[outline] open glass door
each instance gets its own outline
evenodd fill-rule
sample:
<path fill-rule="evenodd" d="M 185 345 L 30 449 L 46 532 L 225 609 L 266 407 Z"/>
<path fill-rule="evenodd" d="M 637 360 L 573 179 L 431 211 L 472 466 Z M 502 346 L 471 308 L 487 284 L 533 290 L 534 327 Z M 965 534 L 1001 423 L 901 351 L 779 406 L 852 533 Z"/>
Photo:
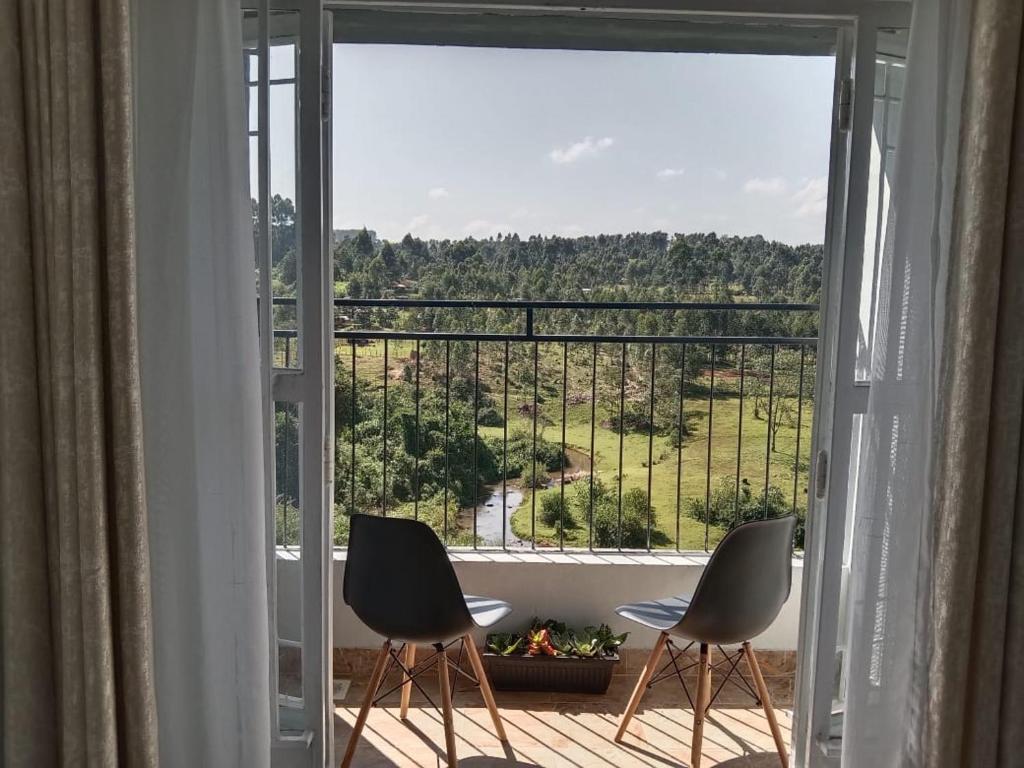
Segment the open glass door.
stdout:
<path fill-rule="evenodd" d="M 625 23 L 610 26 L 581 18 L 505 19 L 491 27 L 460 27 L 451 14 L 433 14 L 426 25 L 420 14 L 378 13 L 361 7 L 338 12 L 336 35 L 318 3 L 311 0 L 263 0 L 246 11 L 243 17 L 253 204 L 260 286 L 260 333 L 266 379 L 268 550 L 274 700 L 271 705 L 276 765 L 324 765 L 332 760 L 330 577 L 334 462 L 333 362 L 335 357 L 332 259 L 324 257 L 331 239 L 330 43 L 403 43 L 511 46 L 510 30 L 518 30 L 520 47 L 581 45 L 579 35 L 587 29 L 603 49 L 642 48 Z M 869 14 L 810 22 L 745 24 L 735 16 L 720 24 L 716 36 L 708 23 L 661 25 L 662 48 L 722 52 L 741 46 L 799 53 L 826 49 L 836 57 L 818 363 L 800 638 L 801 650 L 793 740 L 795 765 L 826 765 L 833 759 L 832 716 L 835 701 L 841 698 L 842 598 L 855 478 L 860 415 L 866 405 L 876 257 L 885 198 L 885 167 L 891 161 L 890 122 L 898 112 L 898 61 L 883 67 L 881 93 L 875 87 L 880 41 L 891 33 Z M 418 371 L 419 352 L 411 364 Z"/>
<path fill-rule="evenodd" d="M 259 323 L 264 384 L 267 547 L 271 656 L 269 663 L 272 697 L 270 708 L 274 765 L 322 766 L 331 760 L 329 670 L 330 542 L 329 538 L 330 454 L 323 438 L 331 412 L 323 407 L 332 371 L 325 364 L 325 311 L 321 288 L 324 261 L 322 163 L 324 148 L 322 112 L 323 17 L 320 2 L 261 2 L 243 9 L 243 56 L 249 123 L 250 188 L 257 259 Z"/>
<path fill-rule="evenodd" d="M 893 167 L 908 33 L 904 26 L 879 23 L 877 18 L 867 13 L 844 38 L 836 72 L 840 87 L 830 196 L 831 260 L 825 279 L 826 295 L 822 318 L 822 361 L 833 361 L 821 370 L 821 412 L 816 414 L 815 454 L 805 576 L 793 741 L 798 766 L 838 765 L 842 750 L 846 675 L 847 599 L 861 447 L 861 429 L 870 387 L 879 259 L 885 240 L 890 177 Z M 844 68 L 849 79 L 842 85 Z"/>

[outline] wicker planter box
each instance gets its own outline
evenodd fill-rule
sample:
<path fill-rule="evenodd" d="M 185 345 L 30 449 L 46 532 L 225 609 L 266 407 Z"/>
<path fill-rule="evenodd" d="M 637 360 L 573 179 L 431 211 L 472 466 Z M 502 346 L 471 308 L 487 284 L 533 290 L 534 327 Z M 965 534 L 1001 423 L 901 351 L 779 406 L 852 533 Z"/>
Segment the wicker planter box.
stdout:
<path fill-rule="evenodd" d="M 506 691 L 534 691 L 602 694 L 606 692 L 610 684 L 614 668 L 619 662 L 618 654 L 596 658 L 588 658 L 516 655 L 503 656 L 484 652 L 483 659 L 488 678 L 495 689 Z"/>

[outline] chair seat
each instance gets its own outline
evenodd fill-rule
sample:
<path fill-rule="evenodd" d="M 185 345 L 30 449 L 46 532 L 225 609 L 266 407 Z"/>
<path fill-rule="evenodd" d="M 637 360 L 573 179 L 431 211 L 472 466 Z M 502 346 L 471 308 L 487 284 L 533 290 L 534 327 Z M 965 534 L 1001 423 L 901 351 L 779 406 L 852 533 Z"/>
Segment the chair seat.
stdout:
<path fill-rule="evenodd" d="M 492 598 L 468 595 L 464 595 L 465 602 L 472 618 L 477 627 L 484 628 L 490 627 L 508 615 L 512 610 L 510 604 L 504 601 Z"/>
<path fill-rule="evenodd" d="M 616 607 L 615 612 L 622 617 L 658 631 L 666 631 L 676 626 L 689 608 L 691 598 L 688 594 L 661 599 L 632 603 Z"/>

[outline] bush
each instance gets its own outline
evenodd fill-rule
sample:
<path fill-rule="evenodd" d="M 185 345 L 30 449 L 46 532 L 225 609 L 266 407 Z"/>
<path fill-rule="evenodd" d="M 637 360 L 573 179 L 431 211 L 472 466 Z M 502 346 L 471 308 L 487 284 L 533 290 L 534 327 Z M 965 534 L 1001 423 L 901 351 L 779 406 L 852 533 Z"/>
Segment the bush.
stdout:
<path fill-rule="evenodd" d="M 636 488 L 623 491 L 620 540 L 618 498 L 601 482 L 596 480 L 594 492 L 594 507 L 591 529 L 594 546 L 598 548 L 612 548 L 639 549 L 647 547 L 648 497 L 644 490 Z M 589 511 L 589 488 L 587 483 L 580 483 L 577 487 L 576 500 L 577 505 L 582 505 L 584 518 Z"/>
<path fill-rule="evenodd" d="M 524 487 L 541 488 L 545 488 L 549 480 L 546 467 L 541 461 L 537 461 L 532 470 L 528 470 L 524 472 L 523 481 Z"/>
<path fill-rule="evenodd" d="M 632 488 L 625 491 L 623 495 L 622 536 L 622 547 L 627 548 L 646 548 L 648 544 L 647 537 L 648 511 L 648 496 L 645 490 L 637 488 Z M 651 508 L 651 514 L 652 528 L 655 510 Z"/>
<path fill-rule="evenodd" d="M 749 481 L 745 478 L 741 481 L 737 503 L 735 480 L 722 476 L 714 486 L 709 500 L 691 497 L 686 503 L 687 515 L 700 522 L 729 529 L 749 521 L 786 516 L 792 512 L 792 507 L 783 490 L 775 486 L 770 486 L 767 491 L 767 496 L 763 490 L 756 498 L 753 494 Z M 802 549 L 804 545 L 804 515 L 798 515 L 794 538 L 796 547 Z"/>
<path fill-rule="evenodd" d="M 650 428 L 650 403 L 638 401 L 630 401 L 625 404 L 624 412 L 620 415 L 616 414 L 611 420 L 610 426 L 614 431 L 626 433 L 633 432 L 647 432 Z"/>
<path fill-rule="evenodd" d="M 549 493 L 542 496 L 541 501 L 541 521 L 546 525 L 558 530 L 564 525 L 564 529 L 572 529 L 577 527 L 577 521 L 569 506 L 560 493 Z"/>
<path fill-rule="evenodd" d="M 485 407 L 480 410 L 477 418 L 479 426 L 488 427 L 500 427 L 505 423 L 503 414 L 493 407 Z"/>
<path fill-rule="evenodd" d="M 523 478 L 528 481 L 532 480 L 533 454 L 533 434 L 522 431 L 517 431 L 508 437 L 507 452 L 507 470 L 509 478 Z M 536 446 L 536 456 L 538 475 L 538 481 L 546 480 L 546 472 L 560 469 L 562 453 L 560 444 L 547 441 L 538 436 Z M 490 437 L 483 440 L 488 450 L 495 458 L 497 475 L 494 479 L 500 478 L 503 468 L 503 452 L 506 450 L 501 437 Z"/>
<path fill-rule="evenodd" d="M 613 548 L 618 546 L 618 519 L 616 507 L 607 500 L 603 500 L 599 504 L 595 498 L 595 506 L 591 523 L 591 530 L 594 546 L 598 548 Z"/>

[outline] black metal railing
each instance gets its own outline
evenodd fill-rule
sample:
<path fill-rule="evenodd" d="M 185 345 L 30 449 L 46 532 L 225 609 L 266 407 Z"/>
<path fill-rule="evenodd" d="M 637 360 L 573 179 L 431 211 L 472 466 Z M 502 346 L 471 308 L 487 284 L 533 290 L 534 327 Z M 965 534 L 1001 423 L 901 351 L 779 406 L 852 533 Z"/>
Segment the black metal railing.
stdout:
<path fill-rule="evenodd" d="M 817 337 L 790 333 L 794 312 L 817 320 L 816 304 L 672 302 L 503 301 L 335 298 L 335 338 L 337 450 L 336 543 L 347 541 L 346 516 L 360 511 L 425 518 L 449 546 L 570 550 L 708 550 L 732 523 L 753 517 L 805 512 Z M 623 316 L 643 312 L 646 317 L 701 318 L 711 333 L 663 332 L 667 324 L 654 322 L 656 333 L 638 333 Z M 581 333 L 538 330 L 570 317 L 590 319 L 607 312 L 616 312 L 615 329 Z M 779 333 L 734 333 L 735 317 L 754 313 L 777 320 L 750 324 Z M 282 363 L 291 364 L 297 330 L 285 328 L 274 331 Z M 473 330 L 452 330 L 442 313 L 472 312 Z M 543 437 L 549 427 L 557 427 L 557 440 Z M 294 305 L 294 299 L 276 297 L 274 304 Z M 510 419 L 520 427 L 510 439 Z M 538 527 L 538 499 L 544 512 Z M 576 500 L 565 499 L 570 485 Z"/>

